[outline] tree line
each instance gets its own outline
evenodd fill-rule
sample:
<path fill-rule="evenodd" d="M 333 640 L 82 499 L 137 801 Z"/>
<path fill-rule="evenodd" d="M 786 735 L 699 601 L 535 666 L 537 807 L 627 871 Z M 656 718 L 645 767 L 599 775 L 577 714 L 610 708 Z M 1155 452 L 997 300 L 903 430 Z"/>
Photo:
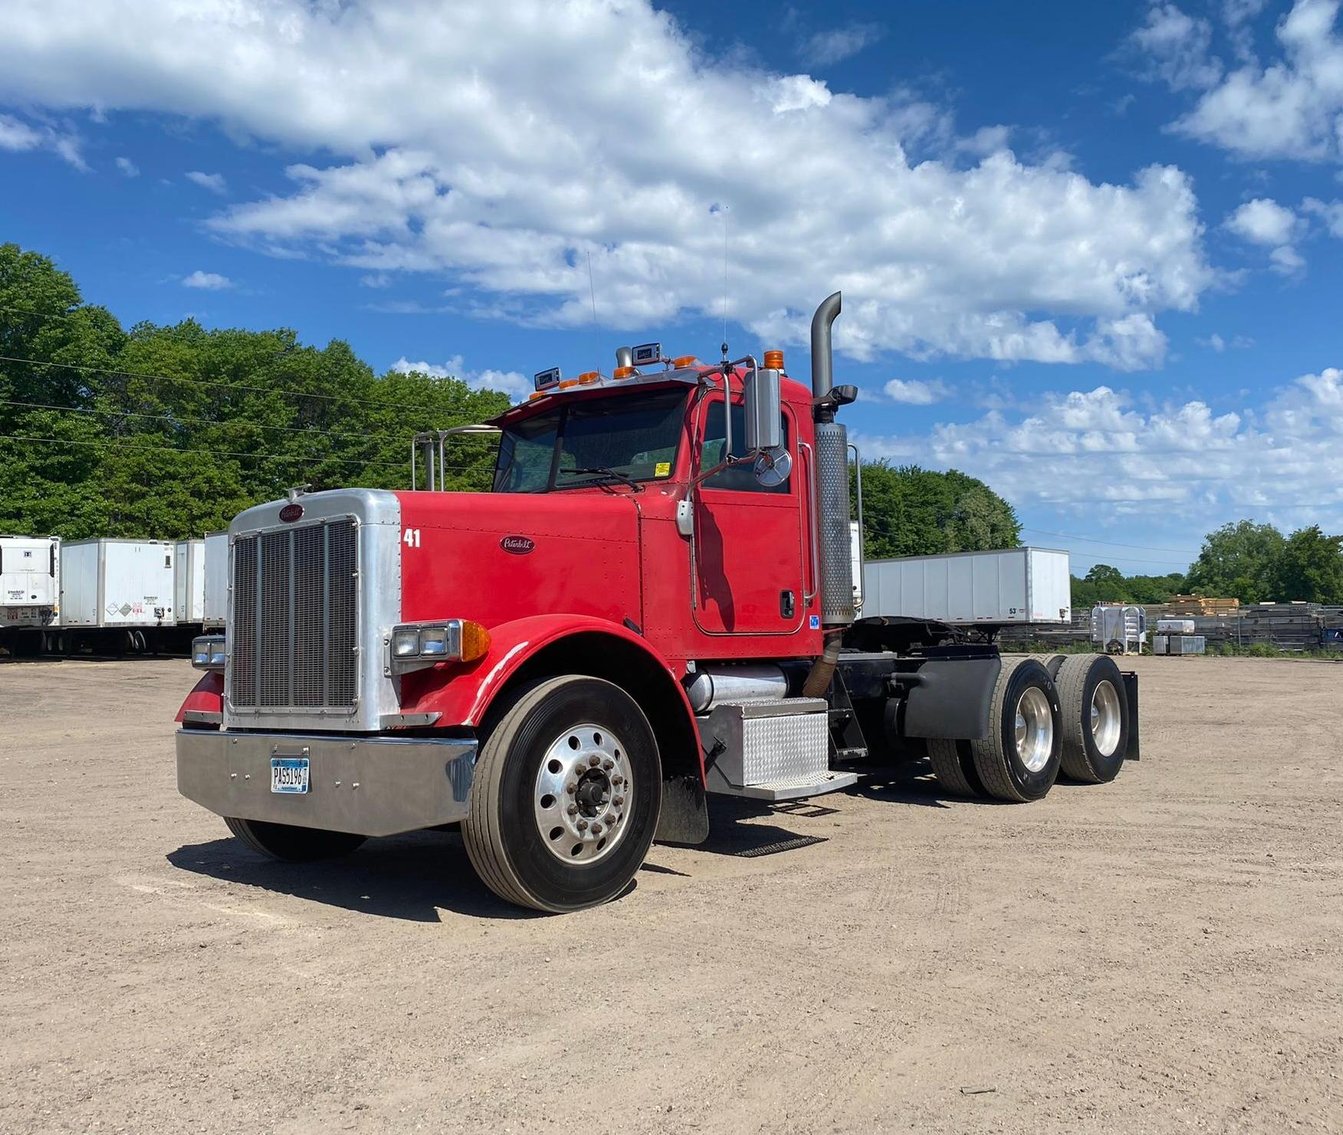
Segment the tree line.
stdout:
<path fill-rule="evenodd" d="M 1198 594 L 1211 597 L 1236 598 L 1243 603 L 1296 600 L 1334 605 L 1343 604 L 1343 537 L 1328 535 L 1316 524 L 1285 534 L 1273 525 L 1244 520 L 1223 525 L 1205 537 L 1199 555 L 1186 573 L 1127 576 L 1112 566 L 1098 562 L 1083 578 L 1072 578 L 1072 602 L 1075 610 L 1106 602 L 1165 603 L 1174 594 Z"/>

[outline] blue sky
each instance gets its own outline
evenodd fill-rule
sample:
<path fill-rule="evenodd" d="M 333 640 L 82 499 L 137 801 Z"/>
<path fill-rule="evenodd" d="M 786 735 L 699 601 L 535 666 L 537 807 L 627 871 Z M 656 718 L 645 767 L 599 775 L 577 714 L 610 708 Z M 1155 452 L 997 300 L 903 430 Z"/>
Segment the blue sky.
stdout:
<path fill-rule="evenodd" d="M 1183 569 L 1209 529 L 1241 517 L 1343 533 L 1343 364 L 1336 327 L 1343 282 L 1343 36 L 1335 0 L 1222 0 L 1161 4 L 840 3 L 788 6 L 640 0 L 395 2 L 8 0 L 0 57 L 0 237 L 49 254 L 126 324 L 197 317 L 209 326 L 294 327 L 310 343 L 343 337 L 376 368 L 417 365 L 518 394 L 535 369 L 609 370 L 615 345 L 659 338 L 674 352 L 714 357 L 723 331 L 725 237 L 728 337 L 735 353 L 781 345 L 803 379 L 809 311 L 835 287 L 845 292 L 836 371 L 864 392 L 845 420 L 866 454 L 980 475 L 1018 507 L 1028 543 L 1069 548 L 1078 572 L 1101 560 L 1131 572 Z"/>

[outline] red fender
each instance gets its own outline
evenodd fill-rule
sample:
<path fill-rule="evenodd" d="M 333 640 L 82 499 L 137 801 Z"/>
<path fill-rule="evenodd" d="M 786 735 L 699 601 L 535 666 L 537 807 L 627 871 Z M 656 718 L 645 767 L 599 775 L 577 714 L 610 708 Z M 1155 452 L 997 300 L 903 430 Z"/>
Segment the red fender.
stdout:
<path fill-rule="evenodd" d="M 530 616 L 490 627 L 491 644 L 485 656 L 473 664 L 442 663 L 432 671 L 411 672 L 402 679 L 402 712 L 406 714 L 438 713 L 437 726 L 461 725 L 476 726 L 483 720 L 493 699 L 521 667 L 542 648 L 577 633 L 593 632 L 624 641 L 642 652 L 668 676 L 668 681 L 676 690 L 696 742 L 699 736 L 694 712 L 679 681 L 680 674 L 642 638 L 621 625 L 597 617 L 568 614 Z M 703 752 L 697 743 L 702 775 Z"/>
<path fill-rule="evenodd" d="M 189 710 L 207 712 L 222 713 L 224 677 L 221 671 L 206 671 L 188 695 L 177 713 L 175 720 L 179 723 L 183 722 L 185 713 Z"/>

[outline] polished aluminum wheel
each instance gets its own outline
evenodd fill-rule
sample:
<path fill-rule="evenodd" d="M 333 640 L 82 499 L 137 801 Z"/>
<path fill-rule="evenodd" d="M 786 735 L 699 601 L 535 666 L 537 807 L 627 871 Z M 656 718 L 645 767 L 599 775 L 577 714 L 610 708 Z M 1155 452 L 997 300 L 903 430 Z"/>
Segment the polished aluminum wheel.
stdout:
<path fill-rule="evenodd" d="M 563 732 L 549 745 L 538 772 L 533 795 L 534 817 L 543 843 L 555 857 L 571 864 L 588 864 L 603 858 L 618 844 L 625 831 L 624 821 L 634 794 L 629 760 L 619 739 L 604 727 L 585 722 Z"/>
<path fill-rule="evenodd" d="M 1107 757 L 1113 755 L 1119 744 L 1122 728 L 1122 714 L 1118 692 L 1110 681 L 1104 680 L 1096 685 L 1090 703 L 1089 725 L 1095 747 L 1100 754 Z"/>
<path fill-rule="evenodd" d="M 1044 768 L 1049 761 L 1053 750 L 1054 728 L 1051 705 L 1043 690 L 1032 685 L 1023 692 L 1017 704 L 1015 716 L 1015 738 L 1017 754 L 1028 771 L 1034 774 Z"/>

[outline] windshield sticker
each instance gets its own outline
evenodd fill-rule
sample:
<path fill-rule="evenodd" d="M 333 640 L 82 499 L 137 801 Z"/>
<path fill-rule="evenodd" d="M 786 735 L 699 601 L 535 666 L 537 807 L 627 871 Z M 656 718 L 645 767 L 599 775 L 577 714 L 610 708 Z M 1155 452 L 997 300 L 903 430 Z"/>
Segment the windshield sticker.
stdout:
<path fill-rule="evenodd" d="M 655 466 L 655 477 L 661 478 L 669 476 L 671 472 L 671 462 L 658 462 Z"/>

